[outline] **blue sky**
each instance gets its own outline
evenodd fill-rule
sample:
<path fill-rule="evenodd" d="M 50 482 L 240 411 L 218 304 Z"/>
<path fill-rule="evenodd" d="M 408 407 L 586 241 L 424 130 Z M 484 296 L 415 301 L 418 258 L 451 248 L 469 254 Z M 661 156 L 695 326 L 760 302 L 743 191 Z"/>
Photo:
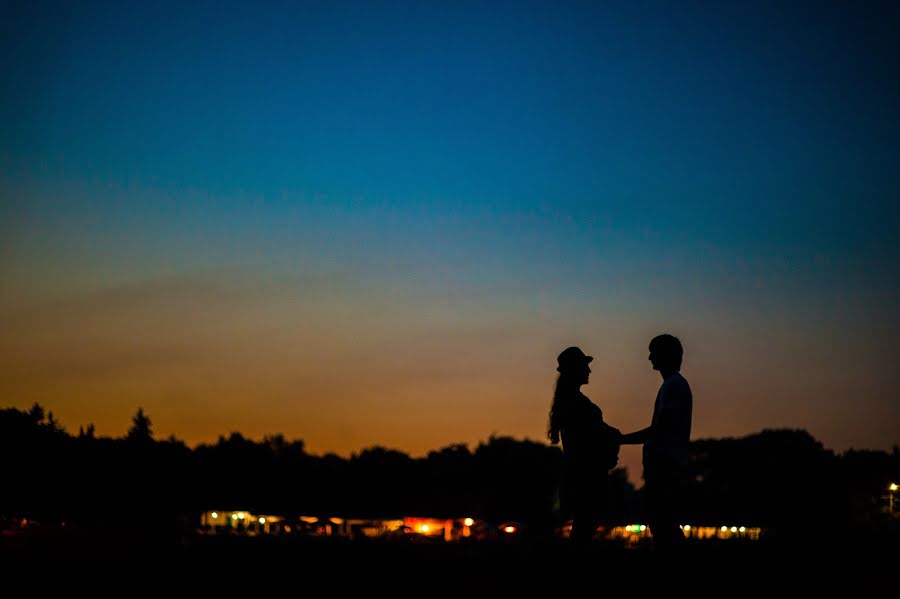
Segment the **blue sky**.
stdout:
<path fill-rule="evenodd" d="M 535 437 L 541 435 L 553 372 L 539 369 L 571 340 L 602 350 L 611 364 L 633 351 L 638 363 L 613 383 L 623 398 L 639 379 L 652 401 L 652 373 L 644 373 L 643 338 L 661 328 L 689 332 L 687 344 L 733 360 L 698 363 L 694 379 L 716 379 L 709 396 L 741 398 L 709 421 L 695 420 L 695 435 L 719 436 L 784 425 L 805 426 L 832 446 L 887 446 L 897 441 L 897 379 L 889 356 L 896 353 L 900 203 L 900 43 L 898 9 L 890 3 L 631 3 L 616 8 L 593 3 L 340 2 L 306 3 L 89 3 L 62 6 L 33 2 L 4 4 L 0 24 L 4 76 L 0 82 L 0 233 L 0 301 L 8 315 L 30 314 L 43 336 L 27 350 L 13 332 L 3 354 L 6 373 L 22 373 L 24 360 L 43 375 L 9 385 L 16 405 L 40 398 L 77 421 L 100 418 L 88 393 L 112 394 L 102 367 L 88 382 L 63 384 L 38 364 L 62 345 L 45 312 L 64 320 L 75 347 L 96 337 L 73 316 L 93 297 L 105 311 L 118 296 L 163 293 L 189 322 L 169 322 L 152 302 L 134 310 L 182 331 L 204 307 L 239 289 L 222 318 L 232 323 L 249 319 L 240 339 L 263 345 L 272 333 L 258 321 L 266 313 L 303 327 L 285 294 L 314 292 L 318 309 L 348 303 L 354 334 L 379 348 L 394 341 L 392 327 L 412 346 L 426 335 L 444 361 L 454 363 L 450 351 L 480 355 L 501 328 L 534 351 L 520 366 L 505 363 L 466 393 L 496 394 L 524 368 L 530 373 L 520 416 L 499 432 Z M 369 436 L 317 435 L 306 413 L 289 431 L 326 450 L 381 440 L 416 452 L 448 441 L 486 437 L 497 414 L 519 409 L 511 398 L 485 411 L 476 424 L 418 421 L 425 431 L 415 440 L 375 426 Z M 649 406 L 617 407 L 600 386 L 589 396 L 628 427 L 641 425 Z M 143 396 L 172 432 L 201 441 L 212 432 L 191 432 L 170 403 Z M 283 421 L 275 418 L 249 425 L 244 407 L 214 425 L 265 432 Z M 112 354 L 139 344 L 116 323 L 103 321 Z M 773 392 L 796 405 L 786 413 L 755 397 Z M 198 406 L 221 390 L 187 382 Z M 187 298 L 207 283 L 219 291 L 198 305 Z M 472 334 L 440 351 L 442 335 L 462 329 Z M 316 344 L 328 347 L 340 325 L 316 331 Z M 369 405 L 392 410 L 390 386 Z M 303 384 L 283 382 L 276 393 L 303 395 Z M 134 409 L 124 398 L 114 411 L 118 419 Z M 161 349 L 186 341 L 175 335 L 157 341 Z M 452 414 L 452 393 L 434 401 Z M 372 365 L 363 378 L 396 371 Z M 135 380 L 115 393 L 147 388 Z M 184 350 L 208 357 L 207 345 Z"/>

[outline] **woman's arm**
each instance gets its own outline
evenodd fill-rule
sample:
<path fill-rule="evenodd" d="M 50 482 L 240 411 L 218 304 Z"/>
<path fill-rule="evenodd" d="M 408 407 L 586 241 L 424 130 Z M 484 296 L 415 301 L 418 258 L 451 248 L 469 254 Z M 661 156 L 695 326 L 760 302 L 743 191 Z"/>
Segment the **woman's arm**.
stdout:
<path fill-rule="evenodd" d="M 628 434 L 622 435 L 620 439 L 620 444 L 624 445 L 627 444 L 643 444 L 649 439 L 652 432 L 652 427 L 647 427 L 647 428 Z"/>

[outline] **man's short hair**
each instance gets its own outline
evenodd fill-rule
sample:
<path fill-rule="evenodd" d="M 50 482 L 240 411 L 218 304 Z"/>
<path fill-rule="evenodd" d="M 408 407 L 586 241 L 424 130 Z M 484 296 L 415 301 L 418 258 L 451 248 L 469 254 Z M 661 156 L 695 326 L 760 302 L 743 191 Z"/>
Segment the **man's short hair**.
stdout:
<path fill-rule="evenodd" d="M 675 363 L 680 366 L 683 354 L 683 349 L 680 340 L 675 336 L 668 334 L 663 334 L 652 338 L 649 346 L 651 351 L 655 353 L 665 361 Z"/>

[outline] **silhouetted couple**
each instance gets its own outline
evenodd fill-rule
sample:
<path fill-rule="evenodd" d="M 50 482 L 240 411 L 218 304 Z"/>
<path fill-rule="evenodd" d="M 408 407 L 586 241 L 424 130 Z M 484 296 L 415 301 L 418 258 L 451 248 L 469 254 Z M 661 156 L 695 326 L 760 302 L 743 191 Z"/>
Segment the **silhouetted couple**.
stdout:
<path fill-rule="evenodd" d="M 643 444 L 644 480 L 650 530 L 656 547 L 671 548 L 685 541 L 679 522 L 679 510 L 687 464 L 692 412 L 692 395 L 688 383 L 680 373 L 683 351 L 680 341 L 672 335 L 664 334 L 654 338 L 649 345 L 649 359 L 654 370 L 659 371 L 663 381 L 656 398 L 650 426 L 626 435 L 604 422 L 601 409 L 580 392 L 580 388 L 589 382 L 591 356 L 586 356 L 578 347 L 569 347 L 558 355 L 558 379 L 550 412 L 549 437 L 553 445 L 562 441 L 564 457 L 563 481 L 560 494 L 563 507 L 573 516 L 572 539 L 579 546 L 588 545 L 607 510 L 607 474 L 617 463 L 620 444 Z"/>

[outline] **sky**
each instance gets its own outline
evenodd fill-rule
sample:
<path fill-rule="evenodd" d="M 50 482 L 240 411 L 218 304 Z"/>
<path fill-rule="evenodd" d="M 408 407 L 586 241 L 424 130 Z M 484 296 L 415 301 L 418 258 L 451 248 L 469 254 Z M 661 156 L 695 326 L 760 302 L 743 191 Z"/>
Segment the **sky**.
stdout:
<path fill-rule="evenodd" d="M 139 405 L 151 416 L 157 437 L 175 435 L 193 445 L 237 430 L 253 438 L 276 433 L 305 440 L 308 452 L 346 455 L 377 444 L 421 455 L 452 443 L 475 444 L 497 434 L 544 441 L 558 351 L 576 344 L 595 357 L 588 395 L 623 433 L 648 425 L 660 379 L 647 364 L 647 342 L 662 331 L 679 336 L 685 348 L 684 373 L 694 392 L 693 438 L 739 436 L 770 428 L 804 428 L 831 449 L 887 448 L 900 443 L 900 316 L 900 8 L 893 2 L 630 2 L 335 2 L 54 3 L 4 2 L 0 12 L 0 404 L 23 409 L 38 401 L 72 431 L 91 422 L 102 435 L 123 435 Z M 640 448 L 621 453 L 632 480 L 640 480 Z"/>

